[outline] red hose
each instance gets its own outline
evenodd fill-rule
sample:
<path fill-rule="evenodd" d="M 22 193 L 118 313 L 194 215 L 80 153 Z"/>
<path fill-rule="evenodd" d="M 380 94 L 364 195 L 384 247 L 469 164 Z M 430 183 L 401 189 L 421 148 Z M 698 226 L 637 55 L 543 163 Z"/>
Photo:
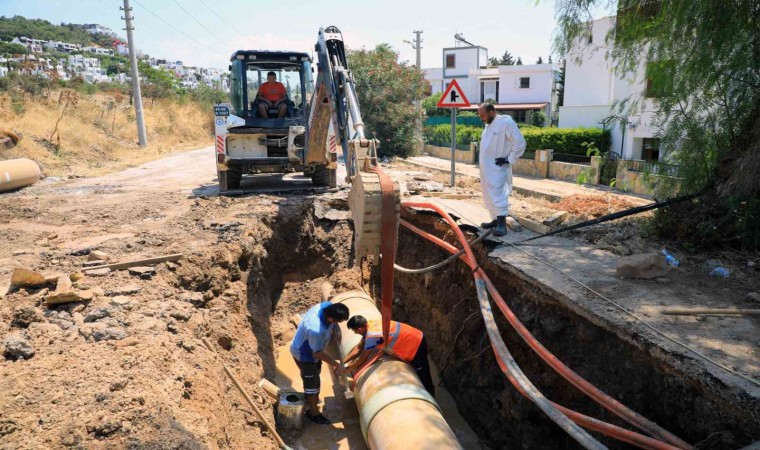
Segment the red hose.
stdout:
<path fill-rule="evenodd" d="M 450 225 L 464 247 L 465 254 L 460 257 L 467 264 L 484 280 L 489 291 L 494 298 L 499 308 L 509 322 L 528 345 L 549 365 L 569 382 L 594 400 L 599 404 L 626 421 L 644 431 L 679 448 L 693 448 L 681 439 L 622 404 L 590 383 L 560 361 L 539 342 L 532 335 L 524 326 L 509 308 L 488 277 L 477 265 L 473 254 L 462 232 L 447 212 L 438 206 L 428 203 L 421 203 L 407 202 L 404 206 L 432 209 L 440 214 Z M 401 224 L 423 237 L 437 244 L 451 253 L 456 253 L 459 249 L 436 237 L 402 220 Z"/>

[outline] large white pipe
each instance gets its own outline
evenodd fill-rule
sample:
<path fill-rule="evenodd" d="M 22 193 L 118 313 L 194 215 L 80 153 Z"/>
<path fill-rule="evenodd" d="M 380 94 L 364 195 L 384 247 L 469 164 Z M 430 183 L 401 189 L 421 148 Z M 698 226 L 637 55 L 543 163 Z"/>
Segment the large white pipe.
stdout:
<path fill-rule="evenodd" d="M 427 393 L 415 372 L 409 364 L 390 357 L 381 357 L 362 373 L 356 380 L 354 388 L 355 398 L 360 414 L 362 429 L 365 439 L 372 450 L 391 450 L 404 449 L 427 450 L 447 450 L 462 449 L 451 429 L 443 418 L 439 407 L 432 396 Z M 351 315 L 362 315 L 368 320 L 381 320 L 381 315 L 372 299 L 362 291 L 349 291 L 335 296 L 330 300 L 334 303 L 342 303 L 348 307 Z M 338 347 L 341 357 L 345 358 L 349 351 L 358 344 L 361 338 L 346 327 L 345 322 L 340 325 L 342 334 L 342 341 Z"/>
<path fill-rule="evenodd" d="M 34 184 L 41 179 L 42 175 L 39 166 L 32 160 L 23 158 L 3 161 L 0 161 L 0 192 L 5 192 Z"/>

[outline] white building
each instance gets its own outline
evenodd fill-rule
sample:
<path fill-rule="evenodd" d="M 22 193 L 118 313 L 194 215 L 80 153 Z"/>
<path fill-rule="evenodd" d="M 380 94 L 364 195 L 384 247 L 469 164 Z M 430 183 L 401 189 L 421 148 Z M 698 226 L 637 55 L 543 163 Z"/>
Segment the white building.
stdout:
<path fill-rule="evenodd" d="M 122 56 L 129 56 L 129 50 L 128 46 L 125 42 L 124 44 L 117 44 L 116 47 L 116 52 L 115 53 Z M 136 49 L 136 55 L 138 59 L 141 59 L 143 55 L 142 51 L 140 49 Z"/>
<path fill-rule="evenodd" d="M 47 41 L 44 46 L 51 51 L 56 51 L 61 52 L 70 53 L 74 51 L 81 51 L 82 46 L 78 44 L 67 43 L 59 41 Z"/>
<path fill-rule="evenodd" d="M 595 127 L 611 129 L 611 150 L 620 154 L 624 159 L 645 160 L 658 160 L 664 157 L 659 151 L 659 141 L 656 137 L 659 130 L 652 124 L 655 110 L 652 100 L 647 97 L 647 81 L 643 63 L 636 72 L 621 77 L 615 73 L 616 62 L 606 58 L 608 48 L 605 40 L 608 33 L 615 24 L 615 17 L 607 17 L 593 21 L 591 38 L 578 43 L 567 56 L 565 79 L 564 101 L 559 113 L 559 127 Z M 623 100 L 643 97 L 643 108 L 636 114 L 620 113 L 614 105 Z M 582 64 L 575 62 L 579 56 Z"/>
<path fill-rule="evenodd" d="M 104 48 L 100 47 L 88 46 L 90 47 L 84 47 L 81 51 L 100 55 L 104 55 L 113 56 L 115 52 L 111 49 Z"/>
<path fill-rule="evenodd" d="M 105 34 L 111 36 L 116 36 L 112 29 L 98 24 L 84 24 L 80 26 L 86 31 L 91 34 Z"/>
<path fill-rule="evenodd" d="M 82 69 L 88 67 L 100 67 L 100 60 L 96 58 L 86 57 L 81 54 L 74 54 L 68 56 L 68 63 L 69 67 L 76 69 Z"/>
<path fill-rule="evenodd" d="M 84 80 L 90 83 L 96 83 L 107 82 L 111 80 L 107 75 L 105 69 L 98 67 L 85 67 L 82 73 L 82 76 Z"/>
<path fill-rule="evenodd" d="M 45 44 L 47 43 L 47 41 L 28 38 L 26 37 L 15 37 L 11 42 L 11 43 L 23 45 L 32 53 L 41 53 Z"/>
<path fill-rule="evenodd" d="M 487 49 L 478 46 L 443 48 L 443 68 L 424 69 L 426 79 L 430 82 L 432 95 L 444 91 L 452 79 L 456 79 L 468 99 L 473 105 L 472 110 L 477 109 L 476 105 L 492 99 L 498 112 L 511 115 L 518 123 L 530 123 L 532 112 L 541 111 L 546 115 L 548 124 L 556 105 L 556 85 L 559 73 L 558 67 L 552 64 L 487 66 Z"/>
<path fill-rule="evenodd" d="M 7 76 L 9 69 L 8 70 L 7 64 L 8 60 L 0 55 L 0 77 L 2 77 Z"/>

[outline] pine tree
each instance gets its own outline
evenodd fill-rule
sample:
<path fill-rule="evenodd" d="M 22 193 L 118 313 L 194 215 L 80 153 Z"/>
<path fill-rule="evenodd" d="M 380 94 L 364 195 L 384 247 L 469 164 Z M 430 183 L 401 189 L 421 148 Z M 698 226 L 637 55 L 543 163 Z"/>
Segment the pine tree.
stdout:
<path fill-rule="evenodd" d="M 551 55 L 549 55 L 548 59 L 548 63 L 551 64 L 553 63 Z"/>
<path fill-rule="evenodd" d="M 513 57 L 509 51 L 505 50 L 505 51 L 501 58 L 499 62 L 500 65 L 513 65 L 514 61 Z"/>
<path fill-rule="evenodd" d="M 536 64 L 543 64 L 543 60 L 541 56 L 539 56 L 537 60 Z"/>
<path fill-rule="evenodd" d="M 518 57 L 517 62 L 516 60 L 515 65 L 523 65 L 522 61 L 520 57 Z"/>

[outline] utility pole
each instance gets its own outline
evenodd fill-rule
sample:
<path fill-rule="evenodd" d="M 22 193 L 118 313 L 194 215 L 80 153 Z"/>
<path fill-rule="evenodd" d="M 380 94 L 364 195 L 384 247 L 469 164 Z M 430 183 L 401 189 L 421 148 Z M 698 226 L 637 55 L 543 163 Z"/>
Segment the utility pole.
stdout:
<path fill-rule="evenodd" d="M 411 45 L 416 51 L 416 67 L 418 71 L 422 71 L 421 62 L 421 43 L 423 42 L 420 35 L 424 32 L 420 30 L 416 30 L 412 32 L 414 32 L 416 36 L 414 42 L 406 40 L 402 41 Z M 421 108 L 421 99 L 415 99 L 415 105 L 417 108 Z"/>
<path fill-rule="evenodd" d="M 131 69 L 133 93 L 139 143 L 140 147 L 147 147 L 147 139 L 143 114 L 143 109 L 136 52 L 135 48 L 133 32 L 134 28 L 132 22 L 133 19 L 131 13 L 132 9 L 129 4 L 129 0 L 124 0 L 124 7 L 120 9 L 124 10 L 124 17 L 122 18 L 126 23 L 126 28 Z"/>

